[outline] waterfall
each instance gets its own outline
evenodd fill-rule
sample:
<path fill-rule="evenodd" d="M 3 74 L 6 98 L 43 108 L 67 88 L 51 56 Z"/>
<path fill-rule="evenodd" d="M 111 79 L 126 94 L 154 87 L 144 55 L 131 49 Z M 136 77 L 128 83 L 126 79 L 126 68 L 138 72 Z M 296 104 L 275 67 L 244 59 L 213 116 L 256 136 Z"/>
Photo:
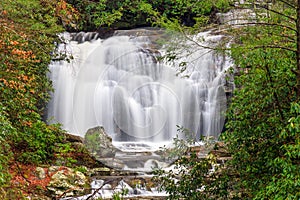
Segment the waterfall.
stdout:
<path fill-rule="evenodd" d="M 198 138 L 202 135 L 217 138 L 223 129 L 224 121 L 224 112 L 226 108 L 226 96 L 224 90 L 225 79 L 224 73 L 229 65 L 224 59 L 217 56 L 214 52 L 207 49 L 201 49 L 190 55 L 186 73 L 190 76 L 186 78 L 177 77 L 175 68 L 157 61 L 154 55 L 147 47 L 151 46 L 151 42 L 147 36 L 116 36 L 103 40 L 96 37 L 89 41 L 84 41 L 84 35 L 81 34 L 81 42 L 70 40 L 60 46 L 60 50 L 75 58 L 69 62 L 65 61 L 52 62 L 50 66 L 50 77 L 53 83 L 54 89 L 51 100 L 48 106 L 48 118 L 51 123 L 58 122 L 70 133 L 83 136 L 88 129 L 97 126 L 103 126 L 108 134 L 116 141 L 157 142 L 170 141 L 177 133 L 177 125 L 191 130 Z M 208 36 L 215 40 L 219 36 Z M 71 36 L 69 34 L 65 34 L 66 39 Z"/>

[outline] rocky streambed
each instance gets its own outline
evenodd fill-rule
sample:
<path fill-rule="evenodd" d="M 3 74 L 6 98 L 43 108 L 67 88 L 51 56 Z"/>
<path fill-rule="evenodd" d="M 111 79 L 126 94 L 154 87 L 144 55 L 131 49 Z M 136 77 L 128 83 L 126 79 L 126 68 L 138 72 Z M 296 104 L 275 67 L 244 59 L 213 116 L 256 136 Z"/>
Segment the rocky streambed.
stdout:
<path fill-rule="evenodd" d="M 66 140 L 72 143 L 79 153 L 76 158 L 78 164 L 82 164 L 75 167 L 66 167 L 65 161 L 69 158 L 58 157 L 56 162 L 51 166 L 21 166 L 17 165 L 12 166 L 12 183 L 17 186 L 26 188 L 27 192 L 23 189 L 23 195 L 31 199 L 72 199 L 76 200 L 95 199 L 111 199 L 116 195 L 122 196 L 123 199 L 166 199 L 167 193 L 158 191 L 159 183 L 153 181 L 152 169 L 159 168 L 165 168 L 172 169 L 172 162 L 166 159 L 166 153 L 161 150 L 151 151 L 148 146 L 139 144 L 135 146 L 131 143 L 127 143 L 128 147 L 125 148 L 119 144 L 113 145 L 111 138 L 107 135 L 102 127 L 96 127 L 89 130 L 84 139 L 74 135 L 67 135 Z M 221 141 L 207 145 L 201 145 L 188 148 L 187 152 L 195 152 L 200 159 L 206 156 L 210 153 L 215 156 L 218 164 L 224 164 L 230 157 Z M 16 194 L 10 194 L 4 191 L 6 197 L 13 199 L 17 199 Z M 137 151 L 128 151 L 129 146 Z M 89 149 L 84 154 L 81 149 Z"/>
<path fill-rule="evenodd" d="M 113 143 L 111 137 L 107 135 L 102 127 L 96 127 L 88 130 L 85 136 L 84 141 L 85 146 L 98 162 L 99 161 L 109 167 L 93 168 L 88 170 L 87 174 L 90 180 L 90 193 L 84 195 L 77 198 L 78 199 L 97 199 L 95 198 L 109 199 L 116 195 L 122 196 L 123 199 L 166 199 L 167 195 L 165 192 L 159 191 L 159 183 L 153 181 L 152 176 L 153 178 L 152 170 L 159 168 L 165 168 L 172 169 L 172 164 L 176 158 L 170 159 L 167 154 L 174 149 L 170 148 L 155 150 L 147 143 L 134 143 L 130 142 L 124 143 Z M 217 164 L 224 164 L 230 157 L 225 148 L 223 143 L 219 142 L 213 142 L 205 144 L 189 147 L 185 150 L 186 155 L 193 151 L 200 159 L 206 157 L 209 153 L 215 156 Z M 73 196 L 71 197 L 66 197 L 63 199 L 77 199 Z"/>

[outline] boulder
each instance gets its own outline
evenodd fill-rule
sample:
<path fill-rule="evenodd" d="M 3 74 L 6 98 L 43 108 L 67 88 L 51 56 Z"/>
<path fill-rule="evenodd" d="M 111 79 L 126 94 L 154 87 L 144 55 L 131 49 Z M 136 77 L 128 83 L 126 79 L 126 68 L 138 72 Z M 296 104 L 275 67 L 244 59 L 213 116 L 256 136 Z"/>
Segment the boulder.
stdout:
<path fill-rule="evenodd" d="M 47 186 L 48 191 L 55 197 L 68 197 L 76 195 L 82 195 L 86 193 L 86 189 L 88 189 L 90 184 L 90 182 L 88 178 L 82 173 L 66 167 L 52 167 L 48 169 L 49 176 L 52 178 Z"/>
<path fill-rule="evenodd" d="M 123 161 L 116 158 L 99 158 L 99 161 L 106 165 L 115 169 L 122 170 L 120 169 L 124 169 L 125 165 Z"/>
<path fill-rule="evenodd" d="M 110 158 L 114 157 L 118 149 L 114 147 L 112 143 L 112 138 L 108 135 L 106 133 L 103 127 L 98 126 L 98 127 L 93 128 L 89 129 L 85 135 L 84 139 L 84 143 L 86 147 L 90 152 L 92 155 L 96 157 L 96 159 L 106 158 Z"/>
<path fill-rule="evenodd" d="M 83 143 L 84 139 L 81 137 L 77 135 L 74 135 L 69 133 L 65 133 L 65 138 L 66 142 L 77 143 Z"/>
<path fill-rule="evenodd" d="M 36 170 L 35 170 L 37 178 L 41 180 L 41 179 L 45 179 L 46 177 L 46 172 L 44 168 L 40 167 L 36 167 Z"/>

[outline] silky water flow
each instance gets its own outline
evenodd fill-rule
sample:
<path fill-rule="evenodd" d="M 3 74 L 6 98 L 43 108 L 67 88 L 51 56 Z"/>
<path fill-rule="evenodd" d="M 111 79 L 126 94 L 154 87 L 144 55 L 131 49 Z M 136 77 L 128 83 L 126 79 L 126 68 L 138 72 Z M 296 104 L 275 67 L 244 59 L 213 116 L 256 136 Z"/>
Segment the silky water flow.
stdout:
<path fill-rule="evenodd" d="M 177 133 L 177 125 L 189 129 L 198 139 L 202 136 L 218 138 L 224 126 L 224 113 L 226 109 L 226 97 L 224 89 L 226 70 L 230 67 L 230 62 L 210 49 L 198 48 L 186 57 L 187 68 L 183 73 L 187 75 L 183 79 L 176 75 L 176 67 L 158 61 L 156 50 L 151 49 L 151 40 L 146 36 L 114 36 L 104 40 L 91 37 L 91 33 L 82 34 L 81 39 L 89 38 L 89 41 L 81 42 L 72 40 L 68 32 L 63 35 L 67 42 L 59 46 L 59 52 L 74 57 L 68 63 L 67 60 L 52 62 L 50 66 L 50 77 L 53 83 L 54 91 L 48 107 L 48 120 L 52 123 L 59 122 L 70 133 L 83 137 L 88 129 L 98 126 L 103 126 L 106 132 L 112 137 L 114 142 L 128 143 L 129 142 L 149 144 L 156 147 L 166 142 L 171 142 Z M 205 41 L 219 40 L 220 36 L 210 35 L 206 33 L 200 36 L 205 37 Z M 162 48 L 160 55 L 164 54 Z M 207 41 L 204 45 L 208 45 Z"/>

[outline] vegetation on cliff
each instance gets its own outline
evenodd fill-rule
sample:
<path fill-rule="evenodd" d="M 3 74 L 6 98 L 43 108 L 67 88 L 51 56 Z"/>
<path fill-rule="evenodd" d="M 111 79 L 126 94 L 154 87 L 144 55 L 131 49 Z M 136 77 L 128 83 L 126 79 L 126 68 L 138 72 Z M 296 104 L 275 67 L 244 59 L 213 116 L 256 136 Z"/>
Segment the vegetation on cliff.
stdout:
<path fill-rule="evenodd" d="M 47 76 L 49 64 L 57 42 L 59 41 L 56 35 L 64 30 L 59 22 L 62 16 L 59 12 L 57 1 L 45 0 L 18 0 L 14 1 L 6 0 L 0 1 L 0 108 L 0 188 L 5 188 L 4 191 L 8 191 L 11 186 L 9 169 L 12 169 L 11 165 L 17 166 L 27 164 L 43 164 L 50 163 L 63 153 L 71 152 L 70 144 L 64 143 L 64 131 L 55 125 L 47 125 L 43 119 L 46 105 L 49 98 L 49 93 L 52 89 L 50 81 Z M 21 168 L 15 168 L 21 173 Z M 2 189 L 0 193 L 2 197 Z"/>
<path fill-rule="evenodd" d="M 214 20 L 214 15 L 219 11 L 223 11 L 229 9 L 229 2 L 225 0 L 200 1 L 196 0 L 189 0 L 185 1 L 177 0 L 161 0 L 157 1 L 145 0 L 101 0 L 97 1 L 77 0 L 66 0 L 67 3 L 78 11 L 78 19 L 77 27 L 69 27 L 73 30 L 85 30 L 85 31 L 125 29 L 135 28 L 145 26 L 153 26 L 154 24 L 160 26 L 171 20 L 177 20 L 186 26 L 192 26 L 198 23 L 207 24 Z"/>
<path fill-rule="evenodd" d="M 57 19 L 53 17 L 54 10 L 54 2 L 46 1 L 1 1 L 0 6 L 1 17 L 0 26 L 0 58 L 1 71 L 0 81 L 1 89 L 0 96 L 1 104 L 0 102 L 1 128 L 1 139 L 5 140 L 13 155 L 12 159 L 16 161 L 29 162 L 37 162 L 44 161 L 50 158 L 53 153 L 58 131 L 56 127 L 46 125 L 42 120 L 42 116 L 51 86 L 47 76 L 48 67 L 51 57 L 50 53 L 54 48 L 55 33 L 64 30 L 56 24 Z"/>

